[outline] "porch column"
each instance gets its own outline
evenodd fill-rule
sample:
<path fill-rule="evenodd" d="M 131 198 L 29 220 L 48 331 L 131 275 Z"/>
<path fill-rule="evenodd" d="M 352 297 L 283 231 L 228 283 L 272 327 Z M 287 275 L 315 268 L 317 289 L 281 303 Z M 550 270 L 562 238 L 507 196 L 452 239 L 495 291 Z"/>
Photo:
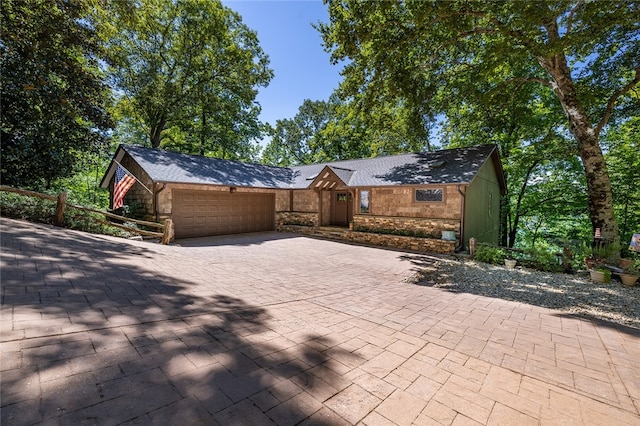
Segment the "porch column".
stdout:
<path fill-rule="evenodd" d="M 323 201 L 322 190 L 318 189 L 317 192 L 319 200 L 318 201 L 318 225 L 316 226 L 322 226 L 323 220 Z"/>

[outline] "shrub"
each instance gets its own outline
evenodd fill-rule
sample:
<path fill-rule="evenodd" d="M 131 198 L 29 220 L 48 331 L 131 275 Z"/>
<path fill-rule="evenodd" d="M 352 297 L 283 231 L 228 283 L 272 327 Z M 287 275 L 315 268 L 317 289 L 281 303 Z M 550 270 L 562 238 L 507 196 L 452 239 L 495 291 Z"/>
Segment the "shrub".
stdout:
<path fill-rule="evenodd" d="M 558 259 L 554 253 L 546 250 L 540 250 L 534 249 L 526 251 L 526 258 L 521 261 L 524 266 L 541 271 L 554 272 L 562 272 L 563 266 L 558 261 Z"/>
<path fill-rule="evenodd" d="M 496 246 L 480 243 L 482 244 L 478 244 L 476 248 L 475 259 L 481 262 L 493 264 L 504 264 L 504 261 L 507 256 L 507 252 L 503 248 Z"/>
<path fill-rule="evenodd" d="M 53 220 L 55 215 L 56 201 L 40 199 L 41 198 L 31 197 L 9 192 L 0 192 L 0 214 L 3 216 L 19 219 L 27 220 L 40 223 L 53 224 Z"/>
<path fill-rule="evenodd" d="M 421 230 L 392 229 L 390 228 L 375 228 L 364 226 L 359 225 L 354 227 L 354 231 L 360 232 L 380 234 L 387 235 L 393 235 L 413 237 L 422 238 L 436 238 L 428 232 Z"/>
<path fill-rule="evenodd" d="M 57 202 L 52 200 L 48 200 L 7 192 L 0 192 L 0 214 L 3 216 L 40 223 L 53 224 Z M 92 233 L 110 235 L 122 237 L 129 237 L 135 234 L 101 223 L 96 220 L 105 220 L 104 216 L 97 213 L 87 212 L 71 208 L 67 208 L 64 215 L 63 222 L 63 226 L 68 228 Z"/>

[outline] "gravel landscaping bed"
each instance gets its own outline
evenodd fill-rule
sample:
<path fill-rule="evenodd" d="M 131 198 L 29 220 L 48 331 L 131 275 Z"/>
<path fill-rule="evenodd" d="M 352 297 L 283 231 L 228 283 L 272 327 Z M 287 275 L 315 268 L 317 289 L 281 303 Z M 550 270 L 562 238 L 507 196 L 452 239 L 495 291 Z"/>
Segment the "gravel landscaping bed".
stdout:
<path fill-rule="evenodd" d="M 463 259 L 442 257 L 421 265 L 422 270 L 416 278 L 415 284 L 431 286 L 449 291 L 469 293 L 535 305 L 589 318 L 640 328 L 640 286 L 626 287 L 614 278 L 610 284 L 600 284 L 592 282 L 586 273 L 570 274 L 542 272 L 518 267 L 514 269 Z"/>

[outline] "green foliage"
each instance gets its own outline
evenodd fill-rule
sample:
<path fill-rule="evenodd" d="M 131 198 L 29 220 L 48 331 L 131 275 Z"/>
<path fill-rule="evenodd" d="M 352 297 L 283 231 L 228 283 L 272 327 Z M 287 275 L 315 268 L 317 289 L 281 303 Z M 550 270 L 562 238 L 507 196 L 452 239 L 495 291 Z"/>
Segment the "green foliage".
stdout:
<path fill-rule="evenodd" d="M 491 264 L 497 264 L 502 265 L 507 257 L 507 252 L 503 248 L 487 244 L 481 243 L 476 246 L 475 259 L 478 261 Z"/>
<path fill-rule="evenodd" d="M 635 259 L 632 264 L 627 268 L 625 270 L 626 273 L 636 275 L 640 275 L 640 259 Z"/>
<path fill-rule="evenodd" d="M 526 251 L 526 255 L 520 261 L 522 265 L 537 270 L 551 272 L 562 272 L 563 267 L 556 255 L 557 251 L 548 249 L 533 249 Z"/>
<path fill-rule="evenodd" d="M 583 204 L 582 211 L 588 214 L 593 228 L 600 227 L 605 238 L 619 240 L 618 228 L 611 201 L 611 187 L 599 142 L 600 133 L 608 123 L 638 115 L 639 105 L 634 90 L 640 80 L 637 64 L 640 30 L 637 24 L 637 4 L 624 2 L 537 2 L 533 3 L 466 1 L 431 2 L 417 1 L 395 2 L 365 2 L 347 0 L 329 3 L 330 23 L 318 25 L 334 62 L 347 61 L 340 89 L 343 98 L 356 98 L 366 106 L 405 105 L 410 110 L 420 111 L 424 119 L 443 120 L 445 142 L 494 141 L 500 145 L 505 156 L 522 147 L 538 144 L 545 164 L 550 160 L 567 161 L 570 155 L 580 156 L 584 179 L 575 186 L 569 177 L 562 184 L 570 188 L 584 185 L 588 207 Z M 522 188 L 529 183 L 526 172 L 545 165 L 532 158 L 509 171 L 515 175 L 521 173 L 510 191 L 517 204 Z M 514 242 L 518 227 L 515 218 L 525 206 L 511 206 L 512 228 L 509 232 Z M 577 207 L 581 200 L 569 203 Z"/>
<path fill-rule="evenodd" d="M 403 104 L 393 106 L 383 105 L 373 105 L 368 109 L 356 99 L 341 100 L 335 93 L 328 101 L 317 101 L 305 100 L 293 118 L 277 120 L 275 128 L 271 130 L 272 139 L 263 152 L 262 161 L 269 165 L 284 166 L 314 163 L 422 151 L 430 148 L 428 141 L 428 133 L 421 118 L 416 117 L 416 113 Z M 421 121 L 418 126 L 416 120 Z"/>
<path fill-rule="evenodd" d="M 609 283 L 611 282 L 612 274 L 610 270 L 606 268 L 602 267 L 600 268 L 598 268 L 595 270 L 604 274 L 604 281 L 605 283 Z"/>
<path fill-rule="evenodd" d="M 18 194 L 1 191 L 0 194 L 0 213 L 4 216 L 23 220 L 27 220 L 40 223 L 53 224 L 53 220 L 55 215 L 56 205 L 56 201 L 24 196 Z"/>
<path fill-rule="evenodd" d="M 542 271 L 555 272 L 561 272 L 563 268 L 556 255 L 557 251 L 553 250 L 553 247 L 548 247 L 544 249 L 535 249 L 515 251 L 501 247 L 483 243 L 477 245 L 476 249 L 475 260 L 486 263 L 500 265 L 504 264 L 505 259 L 513 259 L 518 261 L 520 265 L 529 268 Z"/>
<path fill-rule="evenodd" d="M 2 216 L 39 223 L 52 224 L 55 216 L 56 206 L 56 201 L 48 200 L 1 191 L 0 194 L 0 213 Z M 71 208 L 66 208 L 63 220 L 63 226 L 69 228 L 92 233 L 110 235 L 124 237 L 131 237 L 133 234 L 108 225 L 97 222 L 96 219 L 104 221 L 106 216 L 96 213 L 83 211 Z"/>
<path fill-rule="evenodd" d="M 373 233 L 377 234 L 392 235 L 412 237 L 421 238 L 435 238 L 431 233 L 421 230 L 398 229 L 388 228 L 380 228 L 370 227 L 359 225 L 353 228 L 354 231 L 359 232 Z"/>
<path fill-rule="evenodd" d="M 103 210 L 109 209 L 109 190 L 98 187 L 109 164 L 109 158 L 104 153 L 103 156 L 87 154 L 79 159 L 78 170 L 75 174 L 69 177 L 56 179 L 52 184 L 49 193 L 67 192 L 67 203 Z"/>
<path fill-rule="evenodd" d="M 335 105 L 325 101 L 311 101 L 307 99 L 303 102 L 294 118 L 277 120 L 275 129 L 272 130 L 272 139 L 263 152 L 263 163 L 279 166 L 286 166 L 302 164 L 308 164 L 337 159 L 328 151 L 331 144 L 322 138 L 321 133 L 326 127 L 332 118 Z"/>
<path fill-rule="evenodd" d="M 145 143 L 155 148 L 161 146 L 178 151 L 228 158 L 251 159 L 258 149 L 252 141 L 260 137 L 264 129 L 257 119 L 260 109 L 255 102 L 258 87 L 267 85 L 274 73 L 268 68 L 269 60 L 258 44 L 256 33 L 243 24 L 239 15 L 222 5 L 220 1 L 186 0 L 181 1 L 161 0 L 144 0 L 134 4 L 131 9 L 114 8 L 112 31 L 107 46 L 113 51 L 116 62 L 111 69 L 114 82 L 123 93 L 118 106 L 119 114 L 126 118 L 118 130 L 117 137 L 120 142 L 141 143 L 140 136 L 145 135 Z"/>
<path fill-rule="evenodd" d="M 0 33 L 1 103 L 1 179 L 3 184 L 32 188 L 49 187 L 55 179 L 73 174 L 79 159 L 88 152 L 96 152 L 105 142 L 105 133 L 112 125 L 106 110 L 110 96 L 99 63 L 107 57 L 100 45 L 92 12 L 97 4 L 89 0 L 68 1 L 28 0 L 7 0 L 2 3 L 2 28 Z"/>
<path fill-rule="evenodd" d="M 97 234 L 109 235 L 128 238 L 136 234 L 102 223 L 98 222 L 98 220 L 105 220 L 105 216 L 97 213 L 70 209 L 65 213 L 63 226 L 67 228 Z M 133 228 L 137 227 L 133 224 L 126 224 Z"/>
<path fill-rule="evenodd" d="M 605 136 L 604 141 L 607 165 L 611 178 L 614 197 L 614 208 L 620 224 L 621 242 L 627 246 L 633 234 L 640 233 L 640 136 L 640 117 L 634 117 L 611 129 Z"/>

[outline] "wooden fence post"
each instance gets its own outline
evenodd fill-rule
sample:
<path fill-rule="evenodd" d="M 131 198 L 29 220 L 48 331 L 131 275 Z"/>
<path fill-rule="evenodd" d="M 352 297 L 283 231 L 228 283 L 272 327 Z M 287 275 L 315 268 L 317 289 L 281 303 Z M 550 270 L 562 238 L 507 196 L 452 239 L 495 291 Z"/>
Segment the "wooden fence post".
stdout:
<path fill-rule="evenodd" d="M 475 237 L 473 237 L 469 240 L 470 256 L 472 259 L 475 258 L 477 241 Z"/>
<path fill-rule="evenodd" d="M 66 205 L 67 196 L 67 192 L 60 192 L 58 196 L 57 201 L 54 223 L 57 226 L 62 226 L 63 222 L 63 218 Z"/>
<path fill-rule="evenodd" d="M 173 240 L 174 236 L 174 232 L 173 223 L 171 219 L 166 219 L 165 221 L 165 225 L 162 240 L 162 244 L 166 244 L 165 245 L 169 244 L 171 240 Z"/>

